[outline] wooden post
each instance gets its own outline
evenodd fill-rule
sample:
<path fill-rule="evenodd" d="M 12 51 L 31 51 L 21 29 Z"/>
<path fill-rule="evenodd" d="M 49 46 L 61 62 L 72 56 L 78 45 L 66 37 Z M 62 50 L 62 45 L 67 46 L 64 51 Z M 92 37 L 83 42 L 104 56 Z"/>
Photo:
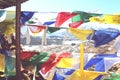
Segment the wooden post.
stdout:
<path fill-rule="evenodd" d="M 42 47 L 47 44 L 46 35 L 46 29 L 44 29 L 42 40 Z"/>
<path fill-rule="evenodd" d="M 16 0 L 16 21 L 15 25 L 16 33 L 15 32 L 16 36 L 16 76 L 17 80 L 22 80 L 21 75 L 21 67 L 20 54 L 20 24 L 21 10 L 21 4 L 20 0 Z"/>
<path fill-rule="evenodd" d="M 66 29 L 66 34 L 64 36 L 62 44 L 63 46 L 68 36 L 68 29 Z"/>

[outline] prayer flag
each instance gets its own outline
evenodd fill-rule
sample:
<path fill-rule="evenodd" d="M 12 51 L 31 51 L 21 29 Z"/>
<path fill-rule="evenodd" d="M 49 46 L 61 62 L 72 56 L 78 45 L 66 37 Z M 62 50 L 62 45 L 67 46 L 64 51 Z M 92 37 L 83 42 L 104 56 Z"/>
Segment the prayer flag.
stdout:
<path fill-rule="evenodd" d="M 74 22 L 69 24 L 69 27 L 74 28 L 78 28 L 81 24 L 85 23 L 82 21 L 77 21 L 79 22 Z"/>
<path fill-rule="evenodd" d="M 105 30 L 96 30 L 94 33 L 93 38 L 92 36 L 92 40 L 94 40 L 94 43 L 95 47 L 99 47 L 98 46 L 106 44 L 114 39 L 118 36 L 120 35 L 120 33 L 118 32 L 113 32 Z"/>
<path fill-rule="evenodd" d="M 73 28 L 77 28 L 83 23 L 91 21 L 88 19 L 95 16 L 101 16 L 103 14 L 90 13 L 79 11 L 74 11 L 73 13 L 78 15 L 73 16 L 72 19 L 72 23 L 71 23 L 68 25 Z"/>
<path fill-rule="evenodd" d="M 65 53 L 62 53 L 59 55 L 58 56 L 55 54 L 54 53 L 50 55 L 49 59 L 41 65 L 40 70 L 41 71 L 39 71 L 42 76 L 46 79 L 47 76 L 51 69 L 64 57 L 69 57 L 70 55 L 71 54 L 67 52 L 63 52 Z M 48 65 L 49 63 L 49 67 Z"/>
<path fill-rule="evenodd" d="M 120 24 L 120 15 L 111 15 L 105 14 L 101 17 L 92 17 L 90 18 L 90 22 L 96 22 L 108 24 Z"/>
<path fill-rule="evenodd" d="M 78 70 L 74 71 L 72 75 L 69 75 L 71 76 L 67 79 L 71 80 L 75 80 L 73 79 L 78 80 L 93 80 L 100 75 L 107 74 L 106 72 L 99 72 L 91 71 L 83 70 L 85 71 L 81 73 L 81 70 Z M 82 76 L 83 78 L 84 79 L 81 78 Z"/>
<path fill-rule="evenodd" d="M 29 26 L 30 31 L 33 33 L 38 33 L 42 31 L 42 30 L 46 28 L 46 26 Z"/>
<path fill-rule="evenodd" d="M 75 70 L 67 68 L 55 68 L 55 72 L 56 71 L 54 75 L 52 80 L 64 80 L 74 72 Z"/>
<path fill-rule="evenodd" d="M 78 64 L 80 63 L 79 60 L 79 58 L 62 58 L 56 65 L 56 67 L 63 68 L 72 68 Z"/>
<path fill-rule="evenodd" d="M 56 27 L 60 27 L 65 21 L 72 17 L 76 15 L 76 14 L 68 12 L 59 12 L 56 19 L 56 24 L 55 25 Z"/>
<path fill-rule="evenodd" d="M 89 35 L 95 31 L 91 30 L 87 30 L 81 29 L 69 28 L 69 32 L 70 32 L 76 37 L 81 40 L 86 40 L 86 39 L 88 36 Z"/>
<path fill-rule="evenodd" d="M 47 33 L 52 33 L 59 30 L 61 29 L 58 27 L 47 27 Z"/>
<path fill-rule="evenodd" d="M 1 22 L 0 23 L 0 31 L 2 34 L 9 35 L 14 33 L 15 31 L 14 23 L 15 17 L 15 12 L 13 11 L 7 11 L 6 14 L 5 20 Z"/>
<path fill-rule="evenodd" d="M 25 21 L 26 22 L 30 19 L 31 19 L 34 14 L 34 12 L 28 12 L 25 11 L 21 12 L 21 24 L 24 25 L 25 25 Z"/>
<path fill-rule="evenodd" d="M 5 58 L 5 75 L 8 76 L 15 76 L 16 74 L 16 66 L 15 68 L 16 64 L 16 59 L 12 57 L 6 55 Z"/>

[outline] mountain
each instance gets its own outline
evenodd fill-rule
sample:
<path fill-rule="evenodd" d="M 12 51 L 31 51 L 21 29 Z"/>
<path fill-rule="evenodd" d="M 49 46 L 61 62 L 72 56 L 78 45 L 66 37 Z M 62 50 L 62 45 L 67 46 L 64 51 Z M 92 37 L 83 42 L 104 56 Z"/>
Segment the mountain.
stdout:
<path fill-rule="evenodd" d="M 46 38 L 47 42 L 48 45 L 53 44 L 59 44 L 57 45 L 62 44 L 63 40 L 77 40 L 77 38 L 75 37 L 65 29 L 61 29 L 57 31 L 49 34 L 46 34 Z M 40 45 L 42 42 L 42 37 L 44 36 L 41 35 L 36 37 L 32 36 L 30 37 L 31 41 L 30 45 Z M 21 42 L 22 44 L 26 44 L 26 38 L 21 38 Z"/>

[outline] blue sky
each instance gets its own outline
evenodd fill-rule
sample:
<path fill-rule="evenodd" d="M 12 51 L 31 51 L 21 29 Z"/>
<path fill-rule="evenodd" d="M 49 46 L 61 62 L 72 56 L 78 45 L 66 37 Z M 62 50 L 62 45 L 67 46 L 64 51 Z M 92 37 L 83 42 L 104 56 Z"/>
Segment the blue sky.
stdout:
<path fill-rule="evenodd" d="M 30 0 L 26 2 L 21 5 L 22 6 L 21 9 L 23 11 L 31 11 L 46 12 L 54 12 L 67 11 L 71 11 L 69 12 L 76 11 L 86 11 L 86 12 L 98 10 L 102 13 L 109 14 L 120 13 L 120 7 L 119 9 L 120 1 L 120 0 Z M 11 7 L 13 8 L 9 8 L 6 10 L 15 10 L 15 8 Z"/>

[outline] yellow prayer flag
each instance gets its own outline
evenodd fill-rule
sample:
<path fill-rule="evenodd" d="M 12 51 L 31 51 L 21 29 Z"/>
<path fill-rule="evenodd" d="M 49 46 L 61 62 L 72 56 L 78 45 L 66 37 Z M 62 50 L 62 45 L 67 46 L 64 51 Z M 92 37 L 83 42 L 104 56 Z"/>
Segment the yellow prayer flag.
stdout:
<path fill-rule="evenodd" d="M 104 14 L 106 15 L 104 15 L 101 17 L 93 17 L 89 18 L 90 22 L 96 22 L 108 24 L 120 24 L 120 14 L 112 15 Z"/>
<path fill-rule="evenodd" d="M 95 22 L 104 23 L 105 22 L 103 18 L 99 17 L 93 17 L 89 18 L 90 22 Z"/>
<path fill-rule="evenodd" d="M 9 35 L 15 33 L 15 11 L 7 11 L 6 13 L 5 20 L 1 22 L 0 23 L 0 30 L 2 34 Z"/>
<path fill-rule="evenodd" d="M 79 58 L 62 58 L 57 64 L 56 66 L 62 68 L 70 68 L 77 64 L 79 64 Z"/>
<path fill-rule="evenodd" d="M 69 32 L 70 32 L 76 37 L 81 40 L 87 40 L 85 39 L 89 36 L 88 35 L 94 32 L 93 30 L 89 30 L 79 29 L 73 28 L 69 28 Z"/>
<path fill-rule="evenodd" d="M 105 23 L 110 24 L 120 24 L 120 15 L 104 15 L 103 17 L 105 21 Z"/>
<path fill-rule="evenodd" d="M 84 70 L 84 72 L 81 72 L 81 70 L 76 70 L 72 75 L 67 78 L 70 80 L 93 80 L 100 75 L 108 74 L 105 72 L 100 72 L 90 71 Z M 80 78 L 83 77 L 83 79 Z"/>

